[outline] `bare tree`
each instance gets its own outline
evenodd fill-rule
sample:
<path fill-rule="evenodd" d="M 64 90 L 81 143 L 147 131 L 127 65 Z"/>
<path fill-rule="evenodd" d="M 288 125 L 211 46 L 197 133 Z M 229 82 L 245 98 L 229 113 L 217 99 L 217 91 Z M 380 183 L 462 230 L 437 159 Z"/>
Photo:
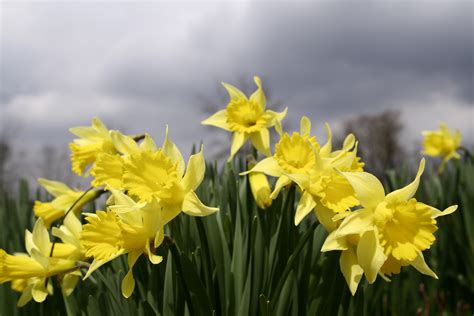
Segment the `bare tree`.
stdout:
<path fill-rule="evenodd" d="M 401 163 L 406 156 L 405 152 L 399 141 L 401 132 L 403 128 L 400 118 L 400 111 L 388 110 L 381 113 L 372 115 L 361 115 L 347 121 L 343 124 L 344 136 L 351 132 L 355 135 L 359 142 L 359 153 L 362 159 L 366 164 L 365 169 L 370 172 L 380 177 L 384 176 L 386 170 L 394 168 Z"/>

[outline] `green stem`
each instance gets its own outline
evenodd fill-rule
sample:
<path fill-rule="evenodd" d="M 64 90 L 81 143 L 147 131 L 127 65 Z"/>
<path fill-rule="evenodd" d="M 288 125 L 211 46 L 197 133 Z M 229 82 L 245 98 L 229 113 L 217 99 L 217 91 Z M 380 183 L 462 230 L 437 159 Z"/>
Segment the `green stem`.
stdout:
<path fill-rule="evenodd" d="M 290 186 L 283 203 L 282 214 L 281 212 L 280 217 L 277 229 L 278 236 L 277 238 L 276 247 L 278 248 L 282 238 L 281 228 L 284 224 L 283 222 L 287 212 L 289 212 L 288 208 L 289 208 L 290 203 L 294 202 L 293 196 L 294 197 L 295 188 L 294 185 L 290 184 Z M 269 288 L 271 289 L 272 287 L 274 278 L 272 277 L 275 275 L 275 271 L 277 264 L 277 260 L 273 260 L 271 264 Z"/>
<path fill-rule="evenodd" d="M 303 236 L 299 242 L 296 248 L 290 257 L 285 268 L 275 289 L 270 297 L 271 302 L 273 305 L 279 295 L 288 276 L 294 265 L 299 254 L 304 247 L 319 223 L 315 221 L 310 228 Z"/>
<path fill-rule="evenodd" d="M 203 222 L 201 218 L 197 217 L 196 220 L 197 226 L 201 240 L 201 244 L 203 249 L 205 265 L 204 272 L 206 280 L 206 285 L 208 290 L 212 288 L 212 280 L 211 276 L 212 272 L 212 268 L 210 264 L 211 261 L 210 256 L 210 252 L 209 247 L 207 243 L 207 237 Z"/>
<path fill-rule="evenodd" d="M 164 242 L 168 247 L 174 259 L 175 260 L 173 260 L 176 266 L 178 273 L 178 275 L 181 281 L 183 287 L 186 300 L 188 304 L 189 314 L 191 315 L 195 315 L 191 295 L 184 278 L 184 273 L 181 261 L 181 257 L 178 249 L 175 242 L 171 237 L 165 235 Z"/>
<path fill-rule="evenodd" d="M 108 281 L 99 269 L 98 268 L 95 272 L 95 273 L 104 284 L 107 288 L 112 294 L 111 296 L 112 296 L 114 300 L 117 304 L 119 307 L 121 304 L 121 303 L 116 294 L 116 293 L 115 289 L 110 286 Z"/>

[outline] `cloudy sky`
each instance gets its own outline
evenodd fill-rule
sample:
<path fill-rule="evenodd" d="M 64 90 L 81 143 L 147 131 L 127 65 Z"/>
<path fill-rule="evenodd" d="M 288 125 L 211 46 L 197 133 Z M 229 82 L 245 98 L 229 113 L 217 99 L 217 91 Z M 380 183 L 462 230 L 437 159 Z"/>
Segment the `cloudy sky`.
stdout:
<path fill-rule="evenodd" d="M 405 126 L 404 137 L 409 144 L 420 140 L 419 131 L 423 129 L 435 129 L 441 120 L 462 131 L 466 140 L 474 140 L 473 17 L 473 1 L 340 1 L 287 3 L 277 2 L 243 2 L 129 3 L 78 1 L 74 2 L 0 2 L 0 130 L 14 130 L 15 140 L 24 146 L 65 145 L 71 138 L 67 131 L 70 126 L 87 125 L 92 117 L 98 116 L 109 125 L 133 133 L 147 131 L 161 141 L 166 123 L 170 125 L 171 135 L 183 150 L 202 140 L 206 144 L 209 134 L 226 133 L 201 126 L 199 122 L 207 116 L 205 109 L 215 106 L 224 107 L 227 100 L 220 81 L 243 86 L 248 93 L 253 89 L 252 75 L 260 75 L 272 101 L 269 106 L 289 106 L 288 120 L 294 127 L 302 114 L 308 114 L 318 124 L 314 131 L 319 133 L 323 122 L 328 121 L 336 126 L 345 119 L 361 114 L 377 113 L 390 108 L 401 110 Z"/>

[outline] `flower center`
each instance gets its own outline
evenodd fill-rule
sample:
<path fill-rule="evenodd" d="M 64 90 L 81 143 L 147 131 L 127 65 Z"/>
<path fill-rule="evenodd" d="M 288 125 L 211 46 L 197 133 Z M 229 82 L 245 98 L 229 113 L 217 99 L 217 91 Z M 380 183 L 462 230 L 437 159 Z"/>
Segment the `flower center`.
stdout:
<path fill-rule="evenodd" d="M 228 104 L 226 112 L 226 119 L 229 126 L 232 131 L 237 132 L 244 132 L 249 133 L 261 130 L 265 125 L 267 121 L 267 116 L 264 112 L 259 105 L 254 102 L 250 101 L 245 98 L 240 98 L 232 101 Z"/>
<path fill-rule="evenodd" d="M 437 229 L 435 220 L 431 218 L 432 211 L 427 205 L 417 202 L 414 198 L 408 201 L 398 202 L 394 204 L 388 204 L 385 202 L 380 203 L 376 208 L 374 212 L 374 220 L 379 232 L 380 243 L 384 248 L 385 255 L 393 255 L 394 259 L 411 261 L 415 259 L 419 252 L 429 248 L 435 239 L 433 234 Z"/>
<path fill-rule="evenodd" d="M 150 152 L 141 152 L 140 154 L 131 156 L 130 161 L 125 163 L 124 177 L 123 178 L 125 188 L 133 195 L 138 196 L 141 200 L 150 201 L 154 196 L 166 203 L 171 204 L 175 204 L 181 202 L 184 195 L 183 189 L 177 174 L 177 164 L 175 164 L 160 150 L 154 153 Z"/>
<path fill-rule="evenodd" d="M 290 137 L 286 132 L 275 147 L 275 159 L 284 170 L 289 173 L 310 173 L 312 167 L 314 167 L 316 163 L 316 157 L 314 151 L 314 146 L 311 141 L 311 138 L 295 133 Z"/>

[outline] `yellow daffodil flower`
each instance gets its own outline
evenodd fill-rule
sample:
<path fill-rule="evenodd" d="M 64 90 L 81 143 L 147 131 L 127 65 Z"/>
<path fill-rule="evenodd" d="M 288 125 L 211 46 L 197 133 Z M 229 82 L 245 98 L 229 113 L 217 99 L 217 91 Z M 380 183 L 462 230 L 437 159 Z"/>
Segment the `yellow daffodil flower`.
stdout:
<path fill-rule="evenodd" d="M 153 250 L 160 246 L 164 237 L 164 223 L 160 206 L 155 198 L 147 203 L 138 203 L 120 191 L 112 189 L 113 198 L 115 205 L 110 206 L 108 211 L 98 211 L 94 214 L 92 213 L 86 215 L 86 223 L 81 235 L 81 244 L 86 250 L 87 256 L 94 259 L 86 275 L 85 279 L 99 267 L 123 254 L 128 254 L 128 260 L 129 270 L 122 282 L 122 293 L 124 297 L 130 297 L 135 287 L 135 281 L 133 277 L 133 267 L 140 256 L 144 253 L 153 264 L 158 264 L 162 261 L 162 257 L 155 254 Z"/>
<path fill-rule="evenodd" d="M 52 284 L 46 280 L 54 275 L 61 275 L 63 291 L 66 295 L 69 295 L 77 282 L 77 275 L 80 274 L 76 265 L 76 258 L 81 258 L 81 254 L 76 252 L 73 245 L 60 243 L 56 244 L 52 256 L 50 256 L 52 245 L 50 241 L 48 232 L 43 221 L 40 217 L 36 223 L 32 233 L 27 230 L 25 236 L 25 243 L 27 254 L 17 253 L 13 255 L 7 254 L 4 250 L 0 249 L 0 283 L 11 282 L 14 289 L 23 292 L 18 302 L 18 306 L 23 306 L 32 299 L 38 302 L 43 302 L 46 298 L 48 294 L 52 294 Z M 77 233 L 77 228 L 80 224 L 77 218 L 68 220 L 68 224 L 59 230 Z"/>
<path fill-rule="evenodd" d="M 272 200 L 276 198 L 283 187 L 293 182 L 286 174 L 309 174 L 316 164 L 316 152 L 320 150 L 320 146 L 317 141 L 315 136 L 310 136 L 311 122 L 307 117 L 302 117 L 301 122 L 300 133 L 294 132 L 291 136 L 287 133 L 282 134 L 280 140 L 275 146 L 275 152 L 273 156 L 265 158 L 259 162 L 249 171 L 241 173 L 241 175 L 257 172 L 263 173 L 270 176 L 278 178 L 271 196 Z M 323 149 L 326 150 L 326 144 Z"/>
<path fill-rule="evenodd" d="M 90 191 L 83 196 L 84 191 L 76 191 L 67 186 L 66 184 L 56 181 L 41 178 L 37 180 L 41 186 L 55 198 L 50 202 L 35 201 L 33 211 L 37 217 L 42 218 L 46 226 L 50 226 L 52 222 L 62 217 L 75 202 L 76 204 L 72 210 L 76 213 L 80 212 L 85 205 L 99 196 L 99 191 Z M 82 195 L 83 197 L 79 200 Z"/>
<path fill-rule="evenodd" d="M 71 152 L 72 171 L 78 175 L 83 175 L 85 172 L 87 167 L 96 161 L 98 154 L 103 153 L 108 153 L 112 154 L 116 153 L 114 146 L 107 128 L 97 117 L 92 120 L 92 126 L 75 127 L 70 129 L 71 133 L 79 137 L 80 138 L 72 141 L 69 145 Z"/>
<path fill-rule="evenodd" d="M 436 221 L 437 217 L 450 214 L 456 210 L 457 206 L 451 206 L 442 212 L 432 207 L 417 201 L 413 197 L 416 192 L 425 164 L 424 158 L 420 163 L 419 169 L 414 181 L 405 187 L 386 195 L 382 185 L 378 179 L 369 173 L 361 172 L 345 172 L 341 173 L 352 185 L 361 204 L 362 208 L 351 213 L 343 219 L 341 224 L 323 246 L 325 250 L 339 250 L 352 251 L 351 259 L 343 262 L 341 268 L 353 293 L 359 280 L 360 270 L 358 264 L 363 271 L 369 283 L 374 283 L 378 273 L 384 276 L 399 272 L 401 266 L 410 265 L 422 273 L 437 278 L 436 274 L 429 268 L 423 258 L 422 251 L 428 249 L 436 239 L 433 233 L 437 230 Z M 357 255 L 357 265 L 354 255 Z"/>
<path fill-rule="evenodd" d="M 209 207 L 204 205 L 199 199 L 194 191 L 200 184 L 204 178 L 205 170 L 205 163 L 202 150 L 197 154 L 190 156 L 188 163 L 186 173 L 183 156 L 177 147 L 169 138 L 167 132 L 163 146 L 154 152 L 150 151 L 141 151 L 135 154 L 131 154 L 124 164 L 123 187 L 127 190 L 129 195 L 137 197 L 141 201 L 149 202 L 156 198 L 163 210 L 164 224 L 168 223 L 182 211 L 189 215 L 196 216 L 206 216 L 219 210 L 217 208 Z"/>
<path fill-rule="evenodd" d="M 451 159 L 460 159 L 460 155 L 457 152 L 461 144 L 461 134 L 459 130 L 452 130 L 447 127 L 445 123 L 441 123 L 439 131 L 423 131 L 422 133 L 424 137 L 423 143 L 424 149 L 424 154 L 429 156 L 438 157 L 442 157 L 442 162 L 439 168 L 439 172 L 443 172 L 446 162 Z"/>
<path fill-rule="evenodd" d="M 230 161 L 242 146 L 250 139 L 254 147 L 259 151 L 267 156 L 271 156 L 270 147 L 270 141 L 269 128 L 275 126 L 277 130 L 281 130 L 281 123 L 287 112 L 287 108 L 282 112 L 278 113 L 270 110 L 266 110 L 266 98 L 262 88 L 261 79 L 255 75 L 254 80 L 257 86 L 257 90 L 248 98 L 241 90 L 229 84 L 223 83 L 223 85 L 229 94 L 230 100 L 225 109 L 219 111 L 202 122 L 202 124 L 215 126 L 223 129 L 232 132 L 233 136 L 229 160 Z"/>

